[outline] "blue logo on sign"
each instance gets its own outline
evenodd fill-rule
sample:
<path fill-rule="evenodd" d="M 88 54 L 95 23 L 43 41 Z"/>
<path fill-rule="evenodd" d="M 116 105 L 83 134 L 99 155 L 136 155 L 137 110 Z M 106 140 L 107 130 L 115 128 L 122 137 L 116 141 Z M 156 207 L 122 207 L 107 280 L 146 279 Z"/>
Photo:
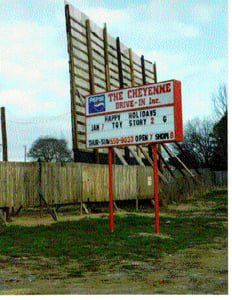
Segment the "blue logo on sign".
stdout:
<path fill-rule="evenodd" d="M 89 114 L 97 113 L 101 112 L 105 112 L 105 95 L 95 95 L 97 96 L 92 96 L 88 98 L 88 106 Z"/>

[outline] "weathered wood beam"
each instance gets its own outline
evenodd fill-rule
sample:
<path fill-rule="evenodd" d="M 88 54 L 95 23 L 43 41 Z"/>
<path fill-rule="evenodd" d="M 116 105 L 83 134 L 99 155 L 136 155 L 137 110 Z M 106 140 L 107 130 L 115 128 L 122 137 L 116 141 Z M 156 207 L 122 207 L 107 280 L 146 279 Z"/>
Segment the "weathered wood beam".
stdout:
<path fill-rule="evenodd" d="M 179 143 L 175 142 L 175 144 L 178 148 L 187 161 L 191 162 L 190 161 L 190 160 L 182 148 Z M 193 169 L 199 174 L 197 175 L 202 175 L 198 169 L 196 168 Z"/>
<path fill-rule="evenodd" d="M 144 155 L 147 160 L 148 160 L 152 167 L 154 164 L 153 165 L 153 161 L 150 157 L 149 155 L 141 145 L 137 146 L 139 147 L 141 151 Z M 168 182 L 164 175 L 159 171 L 159 176 L 164 183 L 167 183 Z"/>
<path fill-rule="evenodd" d="M 86 21 L 86 38 L 88 53 L 89 72 L 90 94 L 95 94 L 95 85 L 94 72 L 93 57 L 93 53 L 91 39 L 91 34 L 90 21 L 88 18 Z M 95 163 L 99 164 L 100 162 L 99 150 L 98 149 L 94 149 L 93 151 L 95 160 Z"/>
<path fill-rule="evenodd" d="M 158 149 L 159 156 L 162 161 L 171 175 L 174 179 L 176 177 L 174 173 L 172 171 L 169 165 L 166 161 L 162 155 L 159 151 Z"/>
<path fill-rule="evenodd" d="M 153 166 L 153 161 L 150 157 L 146 150 L 145 149 L 145 148 L 140 145 L 138 145 L 138 147 L 143 154 L 146 159 L 147 159 L 151 166 Z"/>
<path fill-rule="evenodd" d="M 170 158 L 174 158 L 173 157 L 170 151 L 169 152 L 169 148 L 164 144 L 162 144 L 162 146 L 166 152 L 169 156 Z M 185 177 L 186 175 L 181 169 L 181 167 L 180 169 L 178 163 L 176 163 L 176 168 L 181 174 L 182 175 Z"/>
<path fill-rule="evenodd" d="M 3 161 L 8 161 L 8 157 L 7 136 L 6 124 L 5 111 L 5 107 L 1 107 L 1 123 L 2 139 L 2 147 L 3 157 Z"/>
<path fill-rule="evenodd" d="M 116 40 L 117 60 L 118 64 L 119 87 L 122 88 L 124 88 L 123 70 L 122 65 L 121 52 L 120 39 L 118 36 L 116 39 Z M 129 151 L 128 147 L 124 147 L 124 151 L 125 159 L 129 165 L 130 159 Z M 120 149 L 119 151 L 121 151 Z"/>
<path fill-rule="evenodd" d="M 195 182 L 196 183 L 200 183 L 191 172 L 187 167 L 176 155 L 169 147 L 166 146 L 168 145 L 163 144 L 162 146 L 171 157 L 174 157 L 179 164 L 182 165 L 183 169 L 192 177 Z M 183 174 L 181 175 L 186 176 L 186 174 L 180 169 L 182 168 L 178 168 L 178 170 Z M 177 165 L 178 167 L 178 164 Z"/>
<path fill-rule="evenodd" d="M 85 203 L 82 203 L 82 205 L 87 215 L 88 213 L 89 215 L 89 211 Z"/>
<path fill-rule="evenodd" d="M 139 157 L 135 150 L 130 146 L 128 148 L 131 153 L 134 157 L 140 166 L 145 166 L 141 158 L 142 157 Z"/>
<path fill-rule="evenodd" d="M 141 62 L 142 76 L 143 84 L 146 84 L 147 83 L 146 80 L 145 65 L 144 55 L 142 55 L 141 58 Z"/>
<path fill-rule="evenodd" d="M 113 149 L 113 151 L 118 157 L 122 163 L 124 165 L 128 165 L 127 161 L 125 160 L 122 154 L 122 150 L 121 152 L 120 149 L 115 147 L 111 148 Z"/>
<path fill-rule="evenodd" d="M 121 54 L 120 39 L 121 38 L 117 37 L 116 40 L 117 57 L 118 64 L 118 68 L 119 82 L 120 88 L 123 88 L 124 87 L 123 72 L 122 65 Z"/>
<path fill-rule="evenodd" d="M 65 5 L 66 26 L 67 37 L 68 43 L 68 49 L 69 55 L 70 61 L 69 59 L 70 75 L 71 95 L 71 114 L 72 134 L 72 142 L 74 157 L 74 161 L 76 162 L 78 161 L 78 157 L 77 153 L 78 145 L 77 124 L 77 117 L 76 113 L 77 109 L 76 105 L 75 80 L 74 63 L 73 44 L 71 36 L 71 29 L 70 18 L 69 5 Z"/>
<path fill-rule="evenodd" d="M 40 197 L 40 198 L 47 208 L 47 212 L 51 215 L 54 220 L 57 221 L 57 215 L 55 209 L 51 208 L 45 198 L 43 194 L 41 194 L 43 193 L 39 191 L 38 193 Z"/>
<path fill-rule="evenodd" d="M 111 90 L 110 80 L 109 63 L 108 45 L 107 26 L 106 23 L 104 23 L 103 33 L 104 49 L 105 68 L 105 74 L 106 86 L 106 90 L 109 91 Z"/>
<path fill-rule="evenodd" d="M 129 48 L 129 55 L 130 67 L 131 81 L 131 85 L 132 87 L 135 86 L 135 79 L 134 68 L 133 55 L 132 50 L 133 49 Z"/>

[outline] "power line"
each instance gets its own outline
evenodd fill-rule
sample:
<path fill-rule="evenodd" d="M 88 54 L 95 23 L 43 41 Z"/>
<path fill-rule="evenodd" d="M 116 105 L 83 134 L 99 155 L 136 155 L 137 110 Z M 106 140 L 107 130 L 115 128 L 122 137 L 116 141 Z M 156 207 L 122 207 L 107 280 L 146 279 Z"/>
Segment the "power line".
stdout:
<path fill-rule="evenodd" d="M 47 118 L 41 119 L 36 119 L 33 121 L 23 121 L 11 120 L 7 120 L 7 122 L 12 123 L 25 125 L 36 124 L 48 122 L 52 121 L 56 121 L 63 118 L 71 115 L 71 112 L 67 113 L 65 113 L 60 115 Z"/>

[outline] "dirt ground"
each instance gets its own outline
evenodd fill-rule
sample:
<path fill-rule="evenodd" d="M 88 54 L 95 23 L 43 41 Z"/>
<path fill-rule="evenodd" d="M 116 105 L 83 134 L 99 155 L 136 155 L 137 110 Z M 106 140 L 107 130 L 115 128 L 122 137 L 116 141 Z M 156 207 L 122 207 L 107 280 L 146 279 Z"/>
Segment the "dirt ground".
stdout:
<path fill-rule="evenodd" d="M 71 259 L 61 265 L 56 258 L 34 257 L 27 256 L 23 257 L 18 257 L 0 256 L 0 295 L 47 294 L 227 294 L 228 271 L 227 258 L 227 241 L 218 238 L 210 245 L 202 245 L 178 251 L 173 254 L 163 256 L 157 260 L 152 260 L 144 262 L 127 260 L 119 261 L 106 261 L 102 262 L 101 270 L 97 272 L 87 272 L 82 275 L 79 271 L 79 266 L 77 260 Z M 22 216 L 14 219 L 13 224 L 33 226 L 41 224 L 49 224 L 53 222 L 50 216 L 45 216 L 41 219 L 37 216 Z M 81 217 L 64 214 L 59 214 L 59 221 L 79 219 Z M 194 207 L 186 205 L 181 205 L 174 208 L 178 211 L 187 211 Z M 167 236 L 161 234 L 161 238 L 171 238 Z M 98 215 L 93 215 L 90 217 L 98 217 Z M 225 230 L 228 224 L 225 223 Z M 142 235 L 147 233 L 139 233 Z"/>
<path fill-rule="evenodd" d="M 226 247 L 223 247 L 223 242 L 218 239 L 210 249 L 207 247 L 197 247 L 178 252 L 173 255 L 166 256 L 158 261 L 152 261 L 144 263 L 126 260 L 118 262 L 113 262 L 105 263 L 101 271 L 96 274 L 91 272 L 87 273 L 82 277 L 79 276 L 78 269 L 78 263 L 74 260 L 70 260 L 64 265 L 60 266 L 56 259 L 50 259 L 42 257 L 36 258 L 24 257 L 18 258 L 0 257 L 1 271 L 0 294 L 16 295 L 23 294 L 227 294 L 227 252 Z"/>

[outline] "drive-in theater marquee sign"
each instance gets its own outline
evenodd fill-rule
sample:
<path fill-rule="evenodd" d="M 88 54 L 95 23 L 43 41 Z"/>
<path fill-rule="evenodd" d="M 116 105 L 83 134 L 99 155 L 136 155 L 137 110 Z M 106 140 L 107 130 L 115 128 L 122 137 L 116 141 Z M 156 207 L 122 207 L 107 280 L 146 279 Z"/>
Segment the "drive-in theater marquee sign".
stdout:
<path fill-rule="evenodd" d="M 182 112 L 181 97 L 181 82 L 173 80 L 168 81 L 123 89 L 116 90 L 105 93 L 91 95 L 86 97 L 86 135 L 87 133 L 86 144 L 86 148 L 99 148 L 106 147 L 165 142 L 177 142 L 183 140 Z"/>

